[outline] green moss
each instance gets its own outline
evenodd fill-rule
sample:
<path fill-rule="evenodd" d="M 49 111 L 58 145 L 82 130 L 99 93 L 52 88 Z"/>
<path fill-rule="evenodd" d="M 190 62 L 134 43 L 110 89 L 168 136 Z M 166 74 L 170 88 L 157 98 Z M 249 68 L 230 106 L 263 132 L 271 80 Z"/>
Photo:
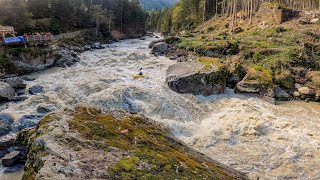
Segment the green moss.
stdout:
<path fill-rule="evenodd" d="M 167 130 L 158 125 L 151 122 L 147 119 L 139 116 L 128 116 L 120 120 L 116 119 L 111 115 L 105 114 L 101 114 L 97 109 L 78 107 L 73 115 L 73 119 L 69 121 L 70 130 L 75 130 L 80 133 L 81 137 L 90 140 L 94 140 L 112 148 L 116 148 L 128 151 L 129 155 L 123 158 L 107 169 L 112 179 L 185 179 L 213 179 L 217 178 L 228 179 L 232 178 L 223 172 L 217 167 L 213 166 L 208 169 L 203 163 L 209 163 L 204 160 L 200 160 L 189 154 L 185 151 L 185 147 L 173 140 L 168 134 Z M 178 168 L 178 174 L 176 172 Z"/>
<path fill-rule="evenodd" d="M 220 59 L 216 58 L 206 57 L 201 57 L 196 60 L 196 61 L 201 63 L 204 64 L 204 65 L 206 69 L 210 69 L 214 68 L 221 69 L 225 66 L 223 63 L 221 63 Z"/>

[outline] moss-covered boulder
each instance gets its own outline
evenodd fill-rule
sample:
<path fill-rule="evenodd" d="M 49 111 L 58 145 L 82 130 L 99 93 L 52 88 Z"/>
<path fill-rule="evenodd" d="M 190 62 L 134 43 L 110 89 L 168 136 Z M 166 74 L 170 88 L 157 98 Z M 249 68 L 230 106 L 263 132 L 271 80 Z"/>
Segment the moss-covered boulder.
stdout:
<path fill-rule="evenodd" d="M 181 93 L 191 93 L 195 95 L 202 95 L 206 96 L 223 93 L 225 89 L 226 85 L 226 71 L 223 64 L 217 58 L 201 57 L 195 62 L 182 62 L 169 66 L 167 72 L 167 76 L 166 80 L 169 88 L 176 92 Z"/>
<path fill-rule="evenodd" d="M 141 115 L 132 115 L 117 111 L 111 112 L 104 112 L 94 108 L 78 107 L 73 110 L 67 109 L 49 115 L 40 121 L 35 131 L 28 139 L 28 158 L 23 179 L 27 180 L 32 179 L 246 179 L 247 177 L 242 174 L 207 157 L 189 148 L 183 143 L 172 136 L 168 129 Z"/>

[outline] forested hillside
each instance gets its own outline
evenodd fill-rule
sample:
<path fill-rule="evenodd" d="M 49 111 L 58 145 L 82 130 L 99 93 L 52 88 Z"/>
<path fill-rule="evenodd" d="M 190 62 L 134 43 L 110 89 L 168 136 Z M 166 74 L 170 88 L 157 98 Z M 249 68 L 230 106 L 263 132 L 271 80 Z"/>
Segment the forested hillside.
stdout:
<path fill-rule="evenodd" d="M 140 0 L 142 7 L 147 10 L 160 10 L 166 7 L 170 7 L 179 1 L 177 0 Z"/>
<path fill-rule="evenodd" d="M 164 32 L 176 31 L 183 30 L 191 30 L 197 27 L 197 26 L 213 17 L 226 16 L 230 18 L 230 28 L 236 27 L 239 20 L 248 22 L 250 24 L 252 20 L 252 16 L 257 12 L 262 2 L 258 0 L 181 0 L 178 4 L 173 7 L 169 9 L 164 9 L 160 12 L 152 12 L 148 21 L 149 28 L 151 29 L 158 30 Z M 295 9 L 300 10 L 306 10 L 310 11 L 315 10 L 319 10 L 320 2 L 317 0 L 283 0 L 279 1 L 273 1 L 286 7 Z"/>
<path fill-rule="evenodd" d="M 30 32 L 49 32 L 58 33 L 72 31 L 80 29 L 96 28 L 106 33 L 111 30 L 116 29 L 124 33 L 133 33 L 141 31 L 144 31 L 145 14 L 141 8 L 138 0 L 66 0 L 2 0 L 0 3 L 0 24 L 14 26 L 19 34 Z"/>

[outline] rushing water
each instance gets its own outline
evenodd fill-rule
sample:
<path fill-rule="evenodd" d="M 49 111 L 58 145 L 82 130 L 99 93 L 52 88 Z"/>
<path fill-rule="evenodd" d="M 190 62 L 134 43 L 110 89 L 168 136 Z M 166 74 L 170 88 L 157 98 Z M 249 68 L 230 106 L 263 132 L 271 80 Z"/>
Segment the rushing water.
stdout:
<path fill-rule="evenodd" d="M 146 41 L 136 40 L 127 40 L 110 45 L 106 49 L 81 53 L 81 62 L 71 68 L 55 68 L 30 75 L 35 81 L 27 82 L 29 87 L 36 84 L 44 86 L 46 92 L 32 97 L 23 102 L 11 103 L 3 107 L 2 112 L 11 113 L 17 120 L 23 115 L 37 114 L 36 109 L 40 106 L 48 107 L 52 109 L 78 105 L 93 105 L 103 108 L 128 110 L 142 113 L 169 126 L 174 134 L 189 145 L 211 157 L 234 168 L 246 173 L 251 177 L 259 177 L 263 179 L 284 179 L 288 178 L 305 179 L 320 179 L 320 104 L 292 102 L 276 106 L 256 98 L 234 94 L 230 89 L 221 95 L 206 97 L 175 93 L 168 88 L 165 82 L 165 76 L 167 67 L 175 62 L 163 57 L 155 57 L 148 52 L 147 45 L 153 39 L 148 37 Z M 136 79 L 131 76 L 136 74 L 142 66 L 146 78 Z"/>

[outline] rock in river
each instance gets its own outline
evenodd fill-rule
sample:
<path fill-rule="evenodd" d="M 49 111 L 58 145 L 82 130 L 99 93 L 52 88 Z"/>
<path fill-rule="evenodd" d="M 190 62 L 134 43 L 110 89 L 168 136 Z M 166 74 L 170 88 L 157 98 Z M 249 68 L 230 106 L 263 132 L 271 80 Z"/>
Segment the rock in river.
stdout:
<path fill-rule="evenodd" d="M 162 54 L 166 52 L 168 48 L 169 47 L 167 43 L 163 42 L 158 43 L 154 44 L 151 51 L 152 51 L 152 53 Z"/>
<path fill-rule="evenodd" d="M 0 82 L 0 100 L 10 100 L 14 99 L 15 93 L 15 89 L 7 83 L 3 82 Z"/>
<path fill-rule="evenodd" d="M 22 117 L 21 117 L 19 121 L 12 124 L 13 129 L 17 131 L 21 131 L 22 129 L 29 128 L 36 126 L 37 124 L 43 116 L 41 115 L 26 115 Z"/>
<path fill-rule="evenodd" d="M 22 156 L 21 152 L 19 151 L 14 151 L 10 153 L 3 157 L 1 161 L 3 166 L 9 166 L 13 165 L 19 161 Z"/>
<path fill-rule="evenodd" d="M 206 96 L 223 93 L 225 89 L 226 85 L 226 74 L 220 63 L 215 62 L 214 58 L 206 58 L 206 63 L 200 61 L 204 59 L 199 58 L 201 59 L 196 62 L 181 62 L 170 66 L 167 71 L 167 78 L 166 78 L 169 88 L 176 92 L 181 93 L 191 93 L 195 95 L 202 95 Z"/>
<path fill-rule="evenodd" d="M 35 94 L 42 93 L 44 88 L 42 87 L 44 86 L 36 85 L 34 87 L 33 85 L 30 89 L 29 87 L 29 93 L 34 95 Z"/>
<path fill-rule="evenodd" d="M 7 114 L 0 114 L 0 136 L 4 135 L 9 133 L 11 129 L 11 125 L 14 121 L 11 115 Z"/>

